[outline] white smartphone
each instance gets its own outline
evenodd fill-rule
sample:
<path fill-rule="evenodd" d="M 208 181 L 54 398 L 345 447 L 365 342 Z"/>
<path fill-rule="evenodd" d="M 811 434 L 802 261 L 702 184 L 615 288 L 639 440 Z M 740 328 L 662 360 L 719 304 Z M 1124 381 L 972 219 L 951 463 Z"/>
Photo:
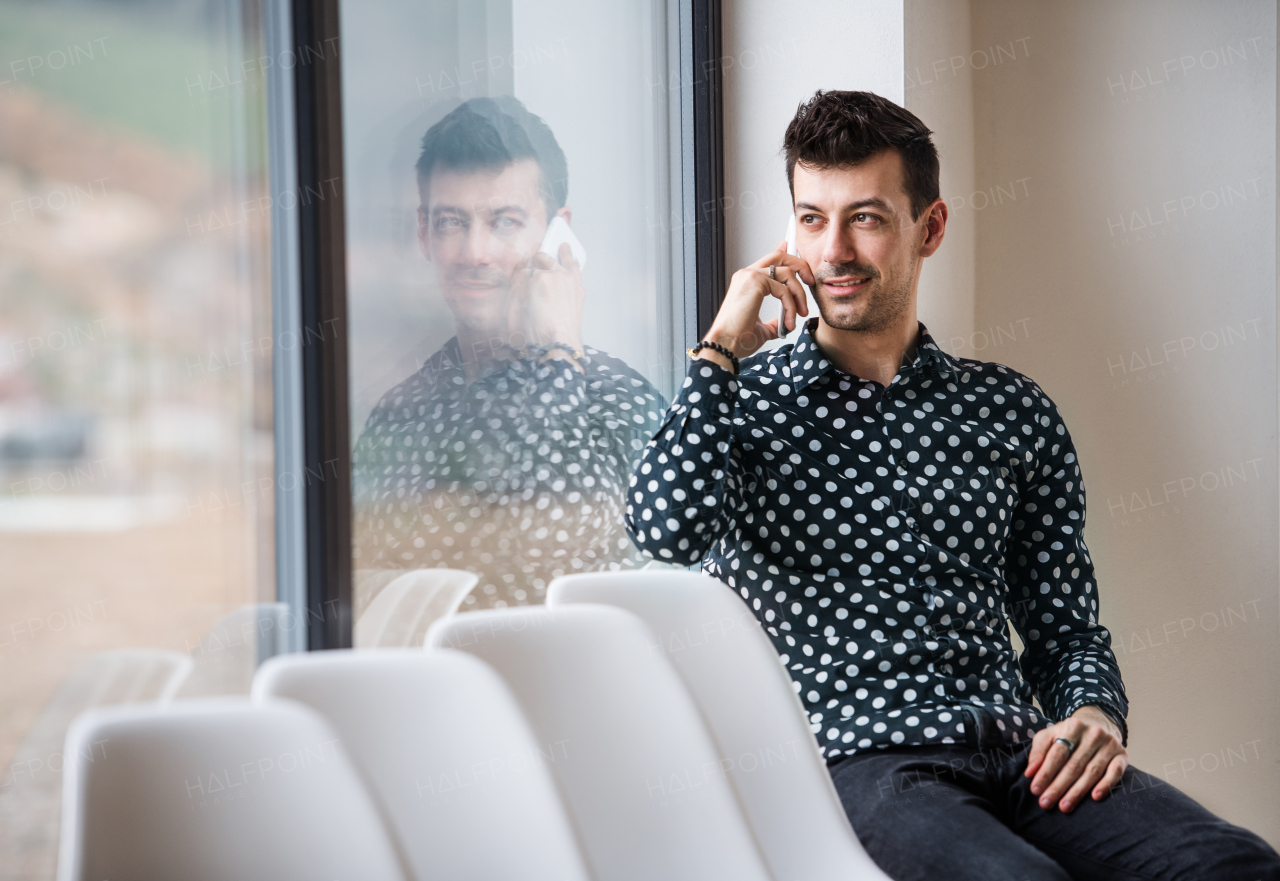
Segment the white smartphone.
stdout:
<path fill-rule="evenodd" d="M 587 261 L 587 255 L 584 247 L 565 220 L 557 214 L 549 224 L 539 250 L 550 255 L 554 259 L 558 259 L 561 244 L 568 243 L 574 258 L 580 270 L 584 268 Z"/>

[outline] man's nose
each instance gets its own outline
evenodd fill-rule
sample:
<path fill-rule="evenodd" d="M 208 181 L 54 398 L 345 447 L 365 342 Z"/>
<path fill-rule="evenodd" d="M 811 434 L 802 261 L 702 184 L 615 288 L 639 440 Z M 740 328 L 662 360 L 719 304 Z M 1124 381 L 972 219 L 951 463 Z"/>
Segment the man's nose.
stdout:
<path fill-rule="evenodd" d="M 491 234 L 484 224 L 472 223 L 467 232 L 462 257 L 467 264 L 474 265 L 484 265 L 493 261 Z"/>
<path fill-rule="evenodd" d="M 821 262 L 825 264 L 834 265 L 857 262 L 856 258 L 857 254 L 855 244 L 850 230 L 842 224 L 831 224 L 825 234 L 822 241 Z"/>

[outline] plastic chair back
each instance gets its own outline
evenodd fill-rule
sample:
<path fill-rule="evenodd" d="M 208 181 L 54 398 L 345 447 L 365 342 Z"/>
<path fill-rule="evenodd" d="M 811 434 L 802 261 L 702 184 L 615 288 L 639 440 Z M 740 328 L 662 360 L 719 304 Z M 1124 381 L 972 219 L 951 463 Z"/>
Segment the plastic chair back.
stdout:
<path fill-rule="evenodd" d="M 137 706 L 93 710 L 76 720 L 67 736 L 62 833 L 57 878 L 61 881 L 100 881 L 105 878 L 126 878 L 132 881 L 244 881 L 316 878 L 358 878 L 370 881 L 404 881 L 398 857 L 373 804 L 330 727 L 313 710 L 293 703 L 253 706 L 246 698 L 181 701 L 160 708 Z"/>
<path fill-rule="evenodd" d="M 262 667 L 255 682 L 254 699 L 289 698 L 309 705 L 329 720 L 378 802 L 414 875 L 420 881 L 521 878 L 530 881 L 587 881 L 588 877 L 572 827 L 548 767 L 562 757 L 554 746 L 540 748 L 512 693 L 499 676 L 479 659 L 461 652 L 416 650 L 375 652 L 331 651 L 277 657 Z"/>
<path fill-rule="evenodd" d="M 192 670 L 192 658 L 183 654 L 166 650 L 130 649 L 99 652 L 83 660 L 63 681 L 30 727 L 0 774 L 0 878 L 53 878 L 57 859 L 64 764 L 63 747 L 69 727 L 79 714 L 92 707 L 128 703 L 151 703 L 170 700 Z"/>
<path fill-rule="evenodd" d="M 354 635 L 354 647 L 359 648 L 382 648 L 421 647 L 429 626 L 435 621 L 456 613 L 464 598 L 479 581 L 477 574 L 459 570 L 435 568 L 409 571 L 393 580 L 380 590 L 357 620 Z"/>
<path fill-rule="evenodd" d="M 191 652 L 194 665 L 191 673 L 179 690 L 178 697 L 225 695 L 247 695 L 251 689 L 254 674 L 258 666 L 266 660 L 288 650 L 289 630 L 304 626 L 304 622 L 291 614 L 286 603 L 254 603 L 244 605 L 230 612 L 202 636 Z"/>
<path fill-rule="evenodd" d="M 655 647 L 656 639 L 641 620 L 625 610 L 603 606 L 574 606 L 555 610 L 539 607 L 467 612 L 438 623 L 428 634 L 428 645 L 464 650 L 488 662 L 511 686 L 542 748 L 560 752 L 552 767 L 595 877 L 601 881 L 704 881 L 709 878 L 761 881 L 769 877 L 733 790 L 724 776 L 716 749 L 694 703 L 673 668 Z"/>
<path fill-rule="evenodd" d="M 605 603 L 627 609 L 642 618 L 657 635 L 661 652 L 672 662 L 702 711 L 774 876 L 780 879 L 887 879 L 862 847 L 848 821 L 808 723 L 806 714 L 774 647 L 750 608 L 726 584 L 712 577 L 691 571 L 647 571 L 572 575 L 553 580 L 548 591 L 548 606 L 564 610 L 576 603 Z"/>

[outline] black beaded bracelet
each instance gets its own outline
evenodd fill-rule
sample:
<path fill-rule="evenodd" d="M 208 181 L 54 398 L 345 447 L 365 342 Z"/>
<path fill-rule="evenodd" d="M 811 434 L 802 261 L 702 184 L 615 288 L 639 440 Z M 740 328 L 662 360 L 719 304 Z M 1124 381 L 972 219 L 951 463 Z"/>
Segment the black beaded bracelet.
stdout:
<path fill-rule="evenodd" d="M 735 374 L 739 373 L 740 367 L 739 359 L 727 348 L 717 343 L 707 340 L 703 340 L 687 350 L 691 359 L 695 357 L 704 348 L 710 349 L 726 357 L 731 361 L 733 368 Z"/>

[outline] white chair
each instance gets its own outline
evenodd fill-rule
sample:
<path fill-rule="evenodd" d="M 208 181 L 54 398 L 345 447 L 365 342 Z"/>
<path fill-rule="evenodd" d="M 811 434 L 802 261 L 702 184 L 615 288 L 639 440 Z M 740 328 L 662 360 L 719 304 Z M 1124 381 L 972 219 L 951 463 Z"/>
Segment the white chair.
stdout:
<path fill-rule="evenodd" d="M 563 758 L 564 745 L 551 744 L 540 747 L 509 688 L 495 672 L 478 659 L 461 652 L 414 650 L 369 652 L 331 651 L 278 657 L 264 665 L 255 681 L 254 700 L 287 698 L 307 704 L 329 719 L 381 807 L 414 875 L 420 881 L 521 878 L 527 881 L 587 881 L 588 877 L 570 822 L 548 767 Z"/>
<path fill-rule="evenodd" d="M 604 603 L 624 608 L 643 618 L 657 636 L 663 654 L 673 663 L 704 715 L 773 874 L 777 879 L 887 879 L 862 847 L 848 821 L 816 743 L 802 705 L 772 643 L 749 608 L 733 590 L 715 578 L 688 570 L 581 574 L 561 577 L 550 583 L 547 603 L 554 609 L 570 609 L 574 603 Z"/>
<path fill-rule="evenodd" d="M 429 626 L 435 621 L 456 613 L 464 598 L 480 580 L 476 574 L 460 570 L 435 568 L 409 571 L 399 576 L 380 589 L 356 621 L 353 645 L 357 648 L 382 648 L 421 647 Z"/>
<path fill-rule="evenodd" d="M 639 618 L 624 610 L 602 606 L 577 606 L 553 610 L 542 607 L 467 612 L 437 623 L 428 633 L 428 646 L 465 650 L 488 662 L 511 686 L 541 745 L 563 751 L 552 768 L 597 881 L 687 881 L 728 878 L 738 881 L 765 881 L 770 878 L 735 795 L 722 770 L 716 749 L 695 705 L 673 668 L 653 647 L 657 639 Z"/>
<path fill-rule="evenodd" d="M 246 699 L 223 698 L 176 702 L 164 707 L 122 707 L 94 710 L 78 718 L 68 734 L 58 881 L 100 881 L 105 878 L 139 881 L 202 881 L 358 878 L 368 881 L 402 881 L 405 877 L 392 843 L 373 804 L 330 727 L 311 709 L 287 702 L 255 707 Z"/>
<path fill-rule="evenodd" d="M 126 649 L 103 651 L 86 658 L 62 681 L 0 773 L 0 878 L 48 878 L 54 875 L 58 847 L 59 821 L 63 784 L 63 746 L 68 730 L 75 718 L 88 708 L 125 703 L 152 703 L 170 700 L 192 670 L 192 659 L 186 655 L 166 650 Z"/>
<path fill-rule="evenodd" d="M 405 569 L 354 569 L 352 573 L 352 610 L 354 618 L 358 620 L 370 603 L 386 585 L 405 574 Z"/>
<path fill-rule="evenodd" d="M 178 692 L 179 698 L 218 695 L 247 695 L 251 689 L 254 674 L 258 666 L 267 659 L 287 651 L 289 629 L 303 626 L 303 622 L 294 617 L 285 603 L 252 603 L 236 608 L 220 620 L 202 636 L 191 652 L 194 666 Z"/>

